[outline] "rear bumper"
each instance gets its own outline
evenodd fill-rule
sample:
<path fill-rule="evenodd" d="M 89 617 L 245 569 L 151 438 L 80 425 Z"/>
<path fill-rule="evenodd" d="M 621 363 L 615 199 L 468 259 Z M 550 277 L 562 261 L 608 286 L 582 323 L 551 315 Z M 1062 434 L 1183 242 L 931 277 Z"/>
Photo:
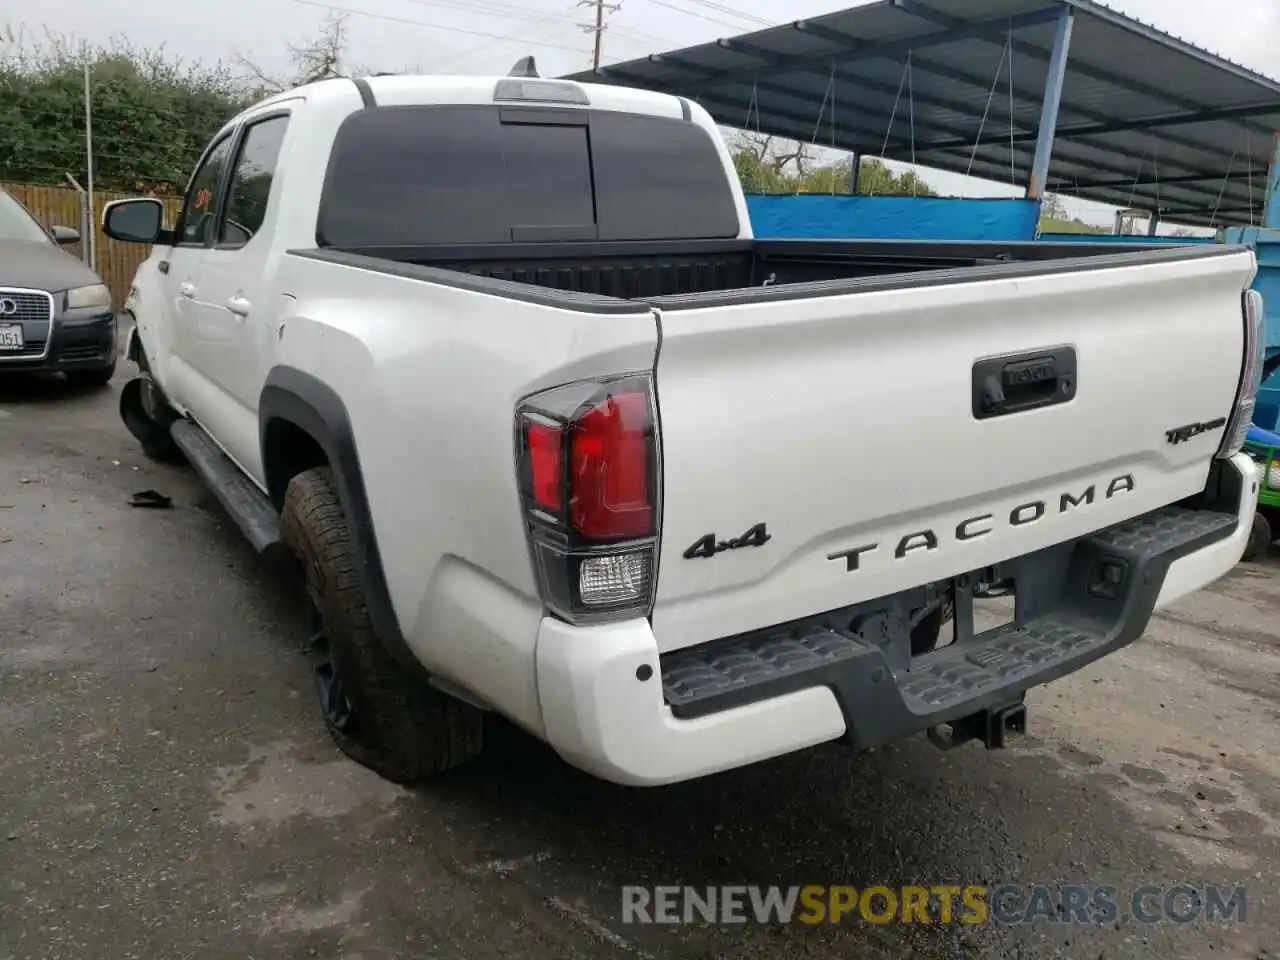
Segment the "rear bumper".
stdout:
<path fill-rule="evenodd" d="M 545 736 L 565 759 L 607 780 L 634 785 L 655 785 L 699 777 L 840 738 L 859 749 L 882 744 L 1016 700 L 1030 688 L 1060 678 L 1139 638 L 1153 611 L 1220 578 L 1237 563 L 1246 545 L 1257 496 L 1256 468 L 1246 456 L 1238 456 L 1224 465 L 1231 502 L 1218 498 L 1213 511 L 1167 507 L 1062 547 L 1060 572 L 1045 581 L 1040 597 L 1053 597 L 1035 615 L 910 660 L 910 667 L 893 669 L 881 648 L 839 624 L 822 618 L 712 642 L 661 656 L 647 620 L 580 629 L 549 618 L 542 621 L 537 644 L 537 683 Z M 1103 570 L 1121 570 L 1121 582 L 1098 579 Z"/>
<path fill-rule="evenodd" d="M 31 342 L 23 353 L 0 353 L 0 373 L 66 371 L 104 368 L 115 362 L 117 350 L 117 325 L 115 312 L 109 309 L 94 311 L 69 311 L 55 318 L 48 341 Z"/>

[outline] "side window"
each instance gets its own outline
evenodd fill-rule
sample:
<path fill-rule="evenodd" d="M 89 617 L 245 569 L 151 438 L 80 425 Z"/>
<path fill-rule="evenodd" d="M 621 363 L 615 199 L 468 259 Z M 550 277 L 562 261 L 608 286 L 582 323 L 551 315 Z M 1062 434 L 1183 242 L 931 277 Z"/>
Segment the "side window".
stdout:
<path fill-rule="evenodd" d="M 184 245 L 203 245 L 209 237 L 215 215 L 218 192 L 230 154 L 233 138 L 229 134 L 214 147 L 194 176 L 186 198 L 180 221 L 178 243 Z"/>
<path fill-rule="evenodd" d="M 285 116 L 277 116 L 247 127 L 233 173 L 222 226 L 218 243 L 220 247 L 236 248 L 244 245 L 256 234 L 265 219 L 267 204 L 283 139 L 289 118 Z"/>

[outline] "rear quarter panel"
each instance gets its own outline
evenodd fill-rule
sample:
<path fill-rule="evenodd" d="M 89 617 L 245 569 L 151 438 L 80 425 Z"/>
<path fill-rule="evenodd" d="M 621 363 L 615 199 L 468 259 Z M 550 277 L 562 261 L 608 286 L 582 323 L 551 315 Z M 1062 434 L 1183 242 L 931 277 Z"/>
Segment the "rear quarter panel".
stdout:
<path fill-rule="evenodd" d="M 523 397 L 545 388 L 588 377 L 652 369 L 657 343 L 657 320 L 648 308 L 622 314 L 595 314 L 556 308 L 288 255 L 281 263 L 281 291 L 297 291 L 280 323 L 274 362 L 306 371 L 332 388 L 347 406 L 392 605 L 406 640 L 425 666 L 536 725 L 536 693 L 532 682 L 533 648 L 542 611 L 532 570 L 517 489 L 514 437 L 516 407 Z M 486 689 L 486 684 L 517 682 L 520 689 Z"/>

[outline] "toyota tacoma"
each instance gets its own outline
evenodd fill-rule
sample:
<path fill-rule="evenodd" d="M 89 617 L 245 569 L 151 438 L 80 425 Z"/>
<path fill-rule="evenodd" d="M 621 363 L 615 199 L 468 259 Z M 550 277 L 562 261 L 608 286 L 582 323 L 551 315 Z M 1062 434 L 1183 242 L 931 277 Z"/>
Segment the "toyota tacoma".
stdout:
<path fill-rule="evenodd" d="M 485 712 L 498 713 L 543 739 L 570 763 L 617 783 L 651 785 L 686 780 L 836 740 L 859 750 L 924 732 L 944 746 L 975 740 L 995 748 L 1025 724 L 1025 694 L 1138 640 L 1155 610 L 1229 572 L 1247 543 L 1257 496 L 1257 468 L 1241 450 L 1261 372 L 1260 306 L 1249 249 L 1216 244 L 1123 251 L 1075 244 L 755 240 L 730 156 L 709 114 L 686 98 L 527 76 L 484 78 L 381 76 L 326 80 L 271 97 L 231 120 L 204 151 L 172 227 L 154 199 L 115 201 L 104 215 L 109 236 L 155 246 L 135 277 L 127 352 L 141 372 L 121 393 L 123 419 L 153 457 L 184 456 L 258 550 L 296 562 L 313 616 L 317 684 L 325 723 L 346 753 L 391 779 L 407 783 L 465 762 L 479 752 Z M 1009 623 L 979 630 L 974 599 L 999 595 L 1011 606 Z"/>

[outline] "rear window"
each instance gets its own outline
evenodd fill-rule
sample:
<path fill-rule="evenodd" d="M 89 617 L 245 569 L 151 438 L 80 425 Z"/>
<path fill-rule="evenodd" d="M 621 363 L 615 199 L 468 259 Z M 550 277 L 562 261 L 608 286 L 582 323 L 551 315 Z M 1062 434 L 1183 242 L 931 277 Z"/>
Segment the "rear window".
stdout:
<path fill-rule="evenodd" d="M 738 236 L 739 224 L 731 188 L 713 140 L 700 127 L 685 121 L 617 113 L 522 107 L 377 107 L 351 115 L 337 133 L 322 194 L 317 234 L 319 245 L 340 247 L 580 240 L 726 239 Z"/>

